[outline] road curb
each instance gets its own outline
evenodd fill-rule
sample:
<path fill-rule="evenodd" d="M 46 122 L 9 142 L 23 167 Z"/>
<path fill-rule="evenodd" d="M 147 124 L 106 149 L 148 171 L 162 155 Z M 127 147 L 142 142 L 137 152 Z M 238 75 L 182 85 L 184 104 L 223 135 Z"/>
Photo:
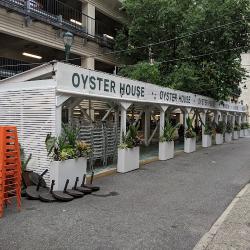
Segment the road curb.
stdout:
<path fill-rule="evenodd" d="M 214 237 L 217 233 L 220 227 L 223 223 L 235 205 L 243 195 L 244 195 L 248 188 L 250 188 L 250 184 L 246 184 L 244 188 L 239 192 L 230 204 L 222 214 L 213 225 L 209 231 L 203 236 L 193 249 L 194 250 L 205 250 L 212 241 Z"/>

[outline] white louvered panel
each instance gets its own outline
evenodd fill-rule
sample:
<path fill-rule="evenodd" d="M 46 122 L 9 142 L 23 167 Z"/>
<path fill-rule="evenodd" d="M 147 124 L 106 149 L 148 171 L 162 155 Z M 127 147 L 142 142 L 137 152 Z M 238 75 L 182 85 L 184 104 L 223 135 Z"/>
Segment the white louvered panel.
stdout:
<path fill-rule="evenodd" d="M 32 155 L 32 159 L 29 164 L 28 169 L 41 174 L 46 168 L 49 168 L 50 160 L 48 159 L 45 144 L 46 135 L 49 133 L 55 134 L 55 88 L 50 88 L 48 89 L 41 89 L 12 91 L 0 92 L 0 125 L 13 125 L 17 126 L 19 135 L 19 140 L 27 155 L 31 153 Z M 49 185 L 49 172 L 44 178 Z"/>

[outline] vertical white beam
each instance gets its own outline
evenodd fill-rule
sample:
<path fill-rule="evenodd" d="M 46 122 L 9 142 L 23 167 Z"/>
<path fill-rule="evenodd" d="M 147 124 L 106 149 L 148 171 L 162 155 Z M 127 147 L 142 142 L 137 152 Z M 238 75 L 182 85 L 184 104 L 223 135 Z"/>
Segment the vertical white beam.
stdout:
<path fill-rule="evenodd" d="M 164 135 L 163 134 L 165 123 L 165 110 L 161 110 L 160 113 L 160 127 L 159 132 L 160 130 L 160 136 Z"/>
<path fill-rule="evenodd" d="M 127 109 L 126 109 L 123 107 L 121 107 L 121 123 L 120 127 L 121 125 L 120 129 L 121 133 L 121 139 L 122 137 L 123 133 L 125 136 L 127 132 L 126 130 L 127 114 Z"/>
<path fill-rule="evenodd" d="M 151 113 L 150 111 L 147 106 L 147 110 L 145 112 L 144 128 L 144 139 L 145 145 L 147 145 L 150 134 L 150 129 Z"/>
<path fill-rule="evenodd" d="M 202 136 L 203 136 L 205 131 L 206 117 L 206 111 L 205 111 L 201 113 L 201 119 L 203 124 L 202 125 Z"/>
<path fill-rule="evenodd" d="M 235 114 L 233 114 L 232 117 L 232 125 L 234 129 L 236 119 Z"/>
<path fill-rule="evenodd" d="M 55 130 L 56 136 L 60 136 L 62 127 L 62 106 L 60 105 L 61 106 L 57 106 L 56 109 L 56 117 L 55 122 L 56 122 L 55 126 L 56 124 Z"/>

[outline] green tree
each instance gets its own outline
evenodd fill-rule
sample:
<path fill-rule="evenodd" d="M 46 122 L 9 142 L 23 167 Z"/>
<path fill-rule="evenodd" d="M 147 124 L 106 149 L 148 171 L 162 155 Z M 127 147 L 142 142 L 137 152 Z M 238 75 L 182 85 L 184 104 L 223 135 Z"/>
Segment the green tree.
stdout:
<path fill-rule="evenodd" d="M 116 38 L 116 50 L 126 50 L 120 55 L 127 64 L 133 64 L 133 66 L 125 66 L 120 70 L 119 74 L 136 79 L 171 87 L 178 89 L 208 96 L 218 99 L 225 100 L 228 96 L 241 94 L 239 85 L 246 76 L 246 72 L 241 66 L 241 53 L 249 50 L 248 43 L 250 1 L 248 0 L 202 0 L 198 1 L 194 0 L 125 0 L 123 4 L 128 17 L 127 22 L 123 29 L 119 32 Z M 151 46 L 155 62 L 161 62 L 152 67 L 149 63 L 149 48 L 148 44 L 159 43 L 160 44 Z M 160 42 L 168 40 L 165 44 Z M 222 26 L 219 28 L 214 29 L 214 27 Z M 136 50 L 137 47 L 143 47 Z M 200 32 L 206 30 L 206 32 Z"/>

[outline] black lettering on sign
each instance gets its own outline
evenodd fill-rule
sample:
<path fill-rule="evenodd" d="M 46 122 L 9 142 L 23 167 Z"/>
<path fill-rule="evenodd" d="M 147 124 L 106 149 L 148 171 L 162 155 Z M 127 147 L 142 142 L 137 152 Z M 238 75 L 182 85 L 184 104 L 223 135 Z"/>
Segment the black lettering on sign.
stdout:
<path fill-rule="evenodd" d="M 96 89 L 96 85 L 95 80 L 96 80 L 94 76 L 91 76 L 90 79 L 90 87 L 92 90 Z"/>
<path fill-rule="evenodd" d="M 125 91 L 125 84 L 120 83 L 120 92 L 121 96 L 123 96 Z"/>
<path fill-rule="evenodd" d="M 111 88 L 111 92 L 115 93 L 115 82 L 113 81 L 110 82 Z"/>
<path fill-rule="evenodd" d="M 143 87 L 141 87 L 141 94 L 140 92 L 141 97 L 144 97 L 145 95 L 145 88 Z"/>
<path fill-rule="evenodd" d="M 78 73 L 74 73 L 72 76 L 72 85 L 76 88 L 78 88 L 80 84 L 80 77 Z"/>
<path fill-rule="evenodd" d="M 86 89 L 86 84 L 88 79 L 88 75 L 87 75 L 84 77 L 83 73 L 81 76 L 83 83 L 83 88 Z"/>
<path fill-rule="evenodd" d="M 104 79 L 104 90 L 105 92 L 109 92 L 109 80 L 108 79 Z"/>
<path fill-rule="evenodd" d="M 97 77 L 97 81 L 99 82 L 99 90 L 101 90 L 101 86 L 103 79 L 99 77 Z"/>

